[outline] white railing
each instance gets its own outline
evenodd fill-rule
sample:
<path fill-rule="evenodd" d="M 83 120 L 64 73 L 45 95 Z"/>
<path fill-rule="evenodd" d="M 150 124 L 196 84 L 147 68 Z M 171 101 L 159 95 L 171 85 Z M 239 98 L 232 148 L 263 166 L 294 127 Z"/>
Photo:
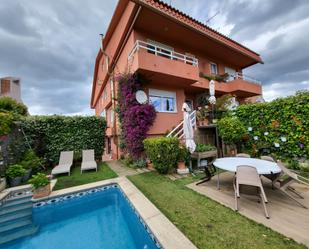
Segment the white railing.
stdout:
<path fill-rule="evenodd" d="M 176 137 L 180 139 L 183 138 L 184 134 L 183 129 L 183 121 L 182 121 L 166 136 L 169 137 Z M 190 113 L 190 117 L 189 115 L 191 121 L 193 129 L 194 128 L 196 128 L 196 111 L 194 111 Z"/>
<path fill-rule="evenodd" d="M 236 79 L 242 79 L 242 80 L 250 82 L 256 84 L 261 85 L 261 81 L 258 80 L 250 76 L 242 74 L 243 73 L 236 73 Z"/>
<path fill-rule="evenodd" d="M 151 53 L 155 54 L 157 56 L 162 56 L 171 60 L 175 60 L 184 62 L 184 63 L 192 65 L 197 67 L 198 65 L 198 59 L 191 56 L 190 56 L 176 52 L 167 48 L 162 47 L 152 43 L 146 42 L 139 40 L 138 39 L 135 43 L 133 48 L 128 57 L 128 60 L 131 60 L 136 52 L 140 49 L 144 49 Z"/>

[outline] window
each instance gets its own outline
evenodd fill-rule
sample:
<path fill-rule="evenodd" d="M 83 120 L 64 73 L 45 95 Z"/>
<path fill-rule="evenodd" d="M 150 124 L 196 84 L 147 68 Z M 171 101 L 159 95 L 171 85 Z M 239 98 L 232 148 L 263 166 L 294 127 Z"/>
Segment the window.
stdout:
<path fill-rule="evenodd" d="M 104 109 L 101 113 L 101 117 L 107 118 L 106 117 L 106 109 Z"/>
<path fill-rule="evenodd" d="M 171 92 L 153 89 L 149 89 L 149 97 L 150 103 L 154 106 L 156 111 L 159 112 L 177 112 L 176 107 L 176 94 L 175 92 Z"/>
<path fill-rule="evenodd" d="M 172 59 L 172 51 L 174 51 L 175 50 L 171 47 L 161 43 L 154 41 L 148 39 L 147 42 L 151 44 L 147 45 L 148 49 L 148 53 L 150 53 L 165 57 L 171 59 Z"/>
<path fill-rule="evenodd" d="M 216 63 L 210 63 L 211 69 L 211 74 L 213 74 L 217 75 L 218 73 L 218 67 Z"/>

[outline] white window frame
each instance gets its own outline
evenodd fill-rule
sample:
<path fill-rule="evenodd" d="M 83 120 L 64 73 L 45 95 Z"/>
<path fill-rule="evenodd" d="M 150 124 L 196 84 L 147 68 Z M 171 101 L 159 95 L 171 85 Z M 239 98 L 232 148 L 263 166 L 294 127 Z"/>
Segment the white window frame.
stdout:
<path fill-rule="evenodd" d="M 218 75 L 218 64 L 213 62 L 210 62 L 210 70 L 211 74 L 216 75 Z M 216 67 L 216 72 L 212 72 L 212 65 L 215 65 Z"/>
<path fill-rule="evenodd" d="M 159 97 L 161 101 L 161 110 L 156 110 L 156 112 L 163 113 L 177 113 L 177 101 L 176 92 L 160 90 L 156 89 L 149 89 L 149 93 L 148 91 L 149 97 L 149 102 L 151 96 L 155 97 Z M 162 110 L 162 106 L 163 106 L 162 102 L 163 98 L 173 98 L 174 100 L 174 111 L 170 111 Z"/>

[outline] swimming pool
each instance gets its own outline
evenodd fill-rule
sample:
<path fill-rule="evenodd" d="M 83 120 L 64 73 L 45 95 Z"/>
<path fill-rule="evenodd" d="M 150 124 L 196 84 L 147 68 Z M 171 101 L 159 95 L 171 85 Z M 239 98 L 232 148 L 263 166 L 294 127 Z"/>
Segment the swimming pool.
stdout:
<path fill-rule="evenodd" d="M 86 249 L 84 248 L 94 249 L 157 249 L 162 247 L 117 184 L 110 185 L 68 195 L 42 202 L 34 204 L 33 211 L 33 222 L 39 226 L 39 230 L 35 235 L 11 242 L 5 245 L 4 249 L 37 249 L 41 248 L 48 249 Z"/>

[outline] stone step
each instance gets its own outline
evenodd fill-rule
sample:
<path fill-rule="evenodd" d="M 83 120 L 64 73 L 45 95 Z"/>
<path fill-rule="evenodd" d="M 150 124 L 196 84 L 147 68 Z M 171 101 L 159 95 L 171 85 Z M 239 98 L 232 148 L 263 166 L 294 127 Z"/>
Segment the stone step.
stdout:
<path fill-rule="evenodd" d="M 17 221 L 9 223 L 8 223 L 5 225 L 1 225 L 0 230 L 0 234 L 6 232 L 14 230 L 22 227 L 27 226 L 32 224 L 32 222 L 30 218 L 25 218 L 27 219 L 21 219 Z"/>
<path fill-rule="evenodd" d="M 8 205 L 10 206 L 4 205 L 4 206 L 0 208 L 0 218 L 3 214 L 4 215 L 15 212 L 20 211 L 26 209 L 32 208 L 32 202 L 28 201 L 29 202 L 25 202 L 17 205 Z"/>
<path fill-rule="evenodd" d="M 13 206 L 16 205 L 31 201 L 32 195 L 31 193 L 31 195 L 27 195 L 23 196 L 13 197 L 9 199 L 5 202 L 4 203 L 2 206 L 3 207 Z M 0 207 L 1 209 L 1 205 Z"/>
<path fill-rule="evenodd" d="M 0 245 L 10 242 L 17 239 L 32 235 L 36 233 L 38 231 L 39 227 L 35 225 L 29 225 L 31 226 L 26 226 L 22 229 L 16 231 L 5 235 L 3 236 L 0 235 Z"/>
<path fill-rule="evenodd" d="M 9 222 L 12 222 L 19 219 L 28 217 L 28 215 L 31 219 L 32 214 L 32 210 L 31 208 L 23 210 L 3 215 L 0 216 L 0 226 L 5 225 Z"/>

